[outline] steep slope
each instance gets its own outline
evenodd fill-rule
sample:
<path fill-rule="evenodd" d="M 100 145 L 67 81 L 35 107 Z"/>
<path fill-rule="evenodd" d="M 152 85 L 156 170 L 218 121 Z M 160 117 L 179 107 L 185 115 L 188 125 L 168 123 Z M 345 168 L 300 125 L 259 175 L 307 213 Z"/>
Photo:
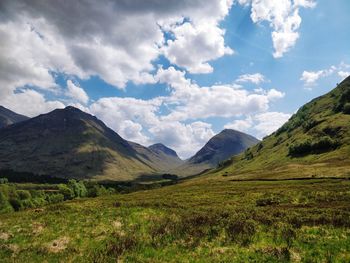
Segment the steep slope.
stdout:
<path fill-rule="evenodd" d="M 42 174 L 68 178 L 88 178 L 95 177 L 98 179 L 131 180 L 145 174 L 153 173 L 155 169 L 138 157 L 138 154 L 130 144 L 116 133 L 107 127 L 104 123 L 93 116 L 72 107 L 55 110 L 51 112 L 4 128 L 0 130 L 0 169 L 10 169 L 16 171 L 25 171 L 37 174 Z"/>
<path fill-rule="evenodd" d="M 259 140 L 250 135 L 234 130 L 230 129 L 226 129 L 221 132 L 213 137 L 206 143 L 204 147 L 199 150 L 194 156 L 187 160 L 185 164 L 172 171 L 174 173 L 182 175 L 192 175 L 197 174 L 203 171 L 217 166 L 220 162 L 224 161 L 232 156 L 240 153 L 259 142 Z"/>
<path fill-rule="evenodd" d="M 129 143 L 137 153 L 137 155 L 142 161 L 155 169 L 159 173 L 166 173 L 170 170 L 182 164 L 183 162 L 177 155 L 175 151 L 167 147 L 162 144 L 155 144 L 147 148 L 137 143 L 129 142 Z"/>
<path fill-rule="evenodd" d="M 350 77 L 348 77 L 329 93 L 313 100 L 302 107 L 277 131 L 264 139 L 262 142 L 248 150 L 243 154 L 236 156 L 226 163 L 226 167 L 219 171 L 218 173 L 230 175 L 238 175 L 242 177 L 259 178 L 280 178 L 303 177 L 316 177 L 349 176 L 350 160 Z"/>
<path fill-rule="evenodd" d="M 2 106 L 0 106 L 0 128 L 5 127 L 12 124 L 23 121 L 29 119 L 28 117 L 18 114 Z"/>

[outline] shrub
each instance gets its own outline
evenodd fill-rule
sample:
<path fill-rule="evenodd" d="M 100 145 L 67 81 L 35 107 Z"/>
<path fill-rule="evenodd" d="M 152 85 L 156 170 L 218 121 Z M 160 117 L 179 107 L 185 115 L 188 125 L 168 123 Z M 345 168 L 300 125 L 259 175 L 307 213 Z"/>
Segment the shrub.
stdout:
<path fill-rule="evenodd" d="M 0 213 L 4 213 L 13 211 L 13 209 L 6 197 L 1 191 L 0 194 Z"/>
<path fill-rule="evenodd" d="M 75 198 L 76 197 L 83 197 L 87 196 L 87 190 L 83 182 L 77 182 L 76 180 L 72 179 L 71 181 L 70 179 L 67 186 L 73 190 Z"/>
<path fill-rule="evenodd" d="M 24 200 L 31 199 L 32 196 L 31 195 L 29 191 L 27 190 L 17 190 L 16 192 L 18 196 L 18 197 L 20 200 Z"/>
<path fill-rule="evenodd" d="M 327 136 L 321 138 L 316 141 L 307 140 L 298 144 L 290 145 L 289 148 L 289 155 L 292 156 L 300 156 L 309 154 L 314 153 L 319 153 L 326 152 L 332 150 L 333 150 L 339 146 L 339 142 L 336 141 Z"/>
<path fill-rule="evenodd" d="M 40 207 L 45 205 L 48 204 L 47 200 L 43 199 L 45 198 L 38 197 L 37 198 L 33 198 L 32 201 L 34 207 Z"/>
<path fill-rule="evenodd" d="M 25 199 L 20 201 L 21 203 L 21 208 L 25 209 L 26 208 L 31 208 L 35 207 L 35 206 L 32 201 L 31 199 Z"/>
<path fill-rule="evenodd" d="M 64 199 L 65 199 L 63 194 L 57 193 L 59 194 L 52 194 L 47 196 L 47 199 L 49 203 L 58 203 L 64 201 Z"/>
<path fill-rule="evenodd" d="M 73 190 L 66 185 L 64 184 L 59 184 L 58 187 L 60 195 L 61 194 L 64 196 L 64 200 L 70 200 L 74 198 L 75 196 Z"/>
<path fill-rule="evenodd" d="M 247 160 L 252 160 L 254 158 L 253 154 L 250 150 L 246 150 L 244 154 L 244 159 Z"/>
<path fill-rule="evenodd" d="M 346 103 L 343 107 L 343 113 L 346 114 L 350 114 L 350 103 Z"/>
<path fill-rule="evenodd" d="M 22 203 L 19 199 L 15 198 L 11 198 L 10 197 L 9 202 L 15 211 L 20 211 L 18 210 L 22 209 Z"/>

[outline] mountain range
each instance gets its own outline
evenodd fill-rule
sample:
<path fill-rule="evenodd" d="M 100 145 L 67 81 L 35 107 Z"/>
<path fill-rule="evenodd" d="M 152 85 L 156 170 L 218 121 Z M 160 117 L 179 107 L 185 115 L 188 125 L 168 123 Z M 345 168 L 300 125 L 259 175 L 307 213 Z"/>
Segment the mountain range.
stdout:
<path fill-rule="evenodd" d="M 258 141 L 251 136 L 232 130 L 226 130 L 215 136 L 193 157 L 186 161 L 181 160 L 175 151 L 159 143 L 146 147 L 136 143 L 125 140 L 94 116 L 73 107 L 69 106 L 64 109 L 58 109 L 46 114 L 43 114 L 31 119 L 14 113 L 4 108 L 4 116 L 13 122 L 7 122 L 7 126 L 0 129 L 0 170 L 8 170 L 18 172 L 27 172 L 35 174 L 64 178 L 92 178 L 103 180 L 127 181 L 151 178 L 160 178 L 155 176 L 169 173 L 181 176 L 195 174 L 214 167 L 221 161 L 244 150 Z M 187 168 L 186 173 L 181 172 L 183 168 Z"/>

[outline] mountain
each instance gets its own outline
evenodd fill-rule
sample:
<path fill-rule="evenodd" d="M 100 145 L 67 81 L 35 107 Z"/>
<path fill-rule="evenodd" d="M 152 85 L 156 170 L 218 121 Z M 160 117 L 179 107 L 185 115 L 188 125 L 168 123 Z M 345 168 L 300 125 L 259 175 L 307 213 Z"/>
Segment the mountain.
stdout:
<path fill-rule="evenodd" d="M 213 137 L 192 157 L 186 161 L 186 163 L 170 172 L 177 174 L 184 175 L 193 175 L 201 172 L 208 169 L 216 167 L 220 162 L 224 161 L 232 156 L 240 153 L 259 142 L 259 140 L 250 135 L 234 130 L 230 129 L 226 129 L 221 132 Z"/>
<path fill-rule="evenodd" d="M 154 152 L 159 154 L 163 154 L 167 156 L 171 157 L 178 161 L 181 161 L 181 159 L 180 159 L 175 151 L 160 143 L 158 143 L 150 146 L 147 148 Z"/>
<path fill-rule="evenodd" d="M 28 117 L 18 114 L 2 106 L 0 106 L 0 128 L 5 127 L 12 124 L 23 121 L 29 119 Z"/>
<path fill-rule="evenodd" d="M 258 144 L 259 140 L 250 135 L 234 130 L 230 129 L 226 129 L 221 132 L 213 137 L 206 143 L 204 147 L 199 150 L 195 155 L 188 160 L 189 163 L 194 164 L 207 163 L 213 167 L 219 164 L 219 162 L 223 161 L 227 159 L 232 156 L 242 152 L 251 146 Z"/>
<path fill-rule="evenodd" d="M 176 168 L 184 162 L 178 157 L 177 153 L 173 150 L 160 143 L 149 146 L 148 148 L 141 145 L 133 142 L 129 142 L 133 149 L 137 152 L 138 156 L 142 161 L 155 169 L 159 173 L 166 173 L 170 170 Z"/>
<path fill-rule="evenodd" d="M 14 171 L 25 172 L 68 178 L 90 178 L 120 180 L 132 180 L 142 175 L 155 173 L 156 169 L 151 164 L 144 161 L 142 156 L 136 151 L 133 146 L 95 117 L 71 106 L 64 109 L 58 109 L 51 112 L 4 128 L 0 130 L 0 169 L 9 169 Z"/>
<path fill-rule="evenodd" d="M 255 146 L 249 149 L 243 154 L 233 157 L 218 174 L 234 175 L 238 178 L 281 178 L 304 177 L 320 177 L 349 176 L 350 160 L 350 77 L 348 77 L 328 93 L 311 101 L 300 108 L 282 127 Z"/>

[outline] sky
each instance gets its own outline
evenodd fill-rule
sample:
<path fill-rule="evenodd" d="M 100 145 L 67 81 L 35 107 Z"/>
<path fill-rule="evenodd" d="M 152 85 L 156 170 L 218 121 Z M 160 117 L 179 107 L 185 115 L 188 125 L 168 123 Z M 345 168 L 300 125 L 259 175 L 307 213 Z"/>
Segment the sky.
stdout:
<path fill-rule="evenodd" d="M 350 2 L 346 0 L 167 0 L 100 0 L 51 1 L 39 0 L 0 0 L 0 104 L 16 112 L 32 117 L 71 105 L 98 117 L 124 138 L 146 146 L 160 142 L 176 150 L 180 157 L 187 158 L 193 155 L 214 135 L 227 127 L 248 133 L 260 139 L 276 130 L 306 102 L 329 91 L 350 74 L 350 33 L 348 27 L 350 23 Z"/>

